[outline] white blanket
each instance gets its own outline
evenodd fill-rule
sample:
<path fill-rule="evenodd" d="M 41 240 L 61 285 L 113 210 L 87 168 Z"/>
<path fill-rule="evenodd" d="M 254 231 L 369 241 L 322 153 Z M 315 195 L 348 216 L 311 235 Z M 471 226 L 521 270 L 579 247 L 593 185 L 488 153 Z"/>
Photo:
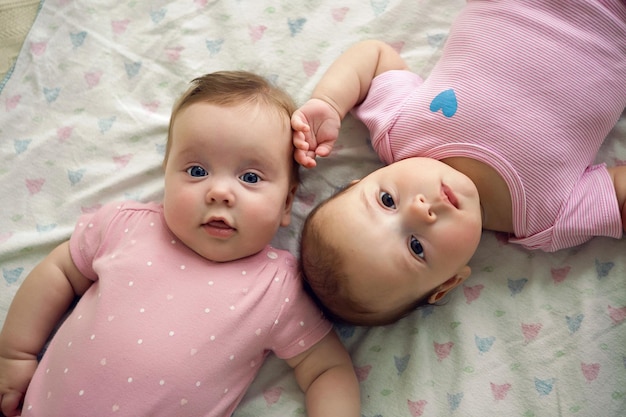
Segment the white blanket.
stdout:
<path fill-rule="evenodd" d="M 0 87 L 0 325 L 19 283 L 53 246 L 68 238 L 79 215 L 110 201 L 123 199 L 154 200 L 162 196 L 161 164 L 171 105 L 193 77 L 216 70 L 245 69 L 265 75 L 292 94 L 298 103 L 304 103 L 326 68 L 352 43 L 369 37 L 384 40 L 398 49 L 414 71 L 425 77 L 436 60 L 452 20 L 464 4 L 464 0 L 314 0 L 303 2 L 284 0 L 227 0 L 113 1 L 45 0 L 13 71 Z M 528 251 L 507 243 L 496 234 L 486 232 L 472 264 L 473 276 L 454 292 L 446 305 L 419 310 L 395 325 L 376 328 L 337 327 L 338 332 L 351 352 L 361 382 L 363 416 L 622 416 L 626 415 L 626 241 L 598 238 L 580 247 L 551 254 Z M 363 125 L 348 117 L 343 127 L 338 151 L 312 171 L 304 172 L 290 228 L 281 232 L 274 244 L 296 252 L 299 229 L 306 212 L 336 188 L 380 166 Z M 303 397 L 288 366 L 271 355 L 234 416 L 304 416 Z M 598 159 L 613 164 L 626 162 L 626 121 L 623 117 Z"/>

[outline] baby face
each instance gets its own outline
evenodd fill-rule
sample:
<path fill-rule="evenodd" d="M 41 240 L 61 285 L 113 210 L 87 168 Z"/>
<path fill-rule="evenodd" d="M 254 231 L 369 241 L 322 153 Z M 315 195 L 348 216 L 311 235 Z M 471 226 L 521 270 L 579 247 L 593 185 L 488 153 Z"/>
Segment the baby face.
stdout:
<path fill-rule="evenodd" d="M 292 152 L 291 131 L 288 116 L 255 102 L 231 106 L 221 106 L 199 101 L 182 109 L 173 121 L 171 150 L 165 168 L 164 215 L 169 228 L 186 245 L 205 258 L 219 262 L 242 258 L 259 252 L 270 242 L 279 227 L 288 225 L 295 187 L 291 182 Z"/>
<path fill-rule="evenodd" d="M 427 158 L 409 158 L 381 168 L 361 180 L 329 203 L 321 213 L 330 221 L 329 233 L 333 233 L 333 240 L 341 252 L 345 268 L 343 272 L 349 277 L 347 286 L 352 298 L 375 314 L 379 314 L 404 309 L 418 300 L 432 296 L 428 301 L 432 302 L 438 298 L 432 291 L 451 289 L 469 275 L 467 264 L 474 253 L 480 240 L 482 224 L 479 196 L 475 185 L 467 176 L 439 161 Z"/>

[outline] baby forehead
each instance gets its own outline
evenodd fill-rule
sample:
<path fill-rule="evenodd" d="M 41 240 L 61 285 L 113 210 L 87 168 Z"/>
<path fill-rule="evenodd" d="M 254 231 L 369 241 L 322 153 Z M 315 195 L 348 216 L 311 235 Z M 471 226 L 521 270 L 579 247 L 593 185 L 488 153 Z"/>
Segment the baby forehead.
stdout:
<path fill-rule="evenodd" d="M 365 209 L 357 193 L 352 192 L 353 188 L 343 191 L 333 196 L 322 204 L 312 215 L 312 225 L 322 235 L 326 235 L 326 239 L 335 245 L 342 246 L 351 241 L 357 236 L 364 236 L 364 230 L 368 225 L 363 216 Z"/>
<path fill-rule="evenodd" d="M 346 204 L 354 204 L 358 198 L 357 188 L 353 186 L 357 183 L 351 183 L 342 188 L 326 200 L 322 202 L 316 211 L 315 216 L 319 218 L 340 219 L 336 216 L 339 214 L 341 218 L 345 216 L 349 217 L 350 209 Z"/>

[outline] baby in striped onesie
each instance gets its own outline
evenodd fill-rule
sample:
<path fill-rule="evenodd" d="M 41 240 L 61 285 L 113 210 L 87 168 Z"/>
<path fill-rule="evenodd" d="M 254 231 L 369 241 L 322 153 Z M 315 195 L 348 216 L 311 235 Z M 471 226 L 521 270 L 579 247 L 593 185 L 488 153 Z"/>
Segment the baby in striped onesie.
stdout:
<path fill-rule="evenodd" d="M 386 166 L 352 184 L 316 208 L 306 220 L 301 241 L 301 262 L 308 286 L 329 317 L 356 324 L 376 325 L 395 321 L 423 303 L 433 303 L 464 281 L 470 274 L 468 262 L 477 248 L 482 228 L 511 234 L 510 241 L 531 249 L 554 251 L 583 243 L 594 236 L 622 237 L 626 214 L 626 166 L 612 167 L 593 163 L 600 146 L 626 107 L 626 4 L 617 0 L 590 0 L 562 1 L 511 0 L 488 1 L 470 0 L 452 26 L 441 58 L 426 80 L 411 72 L 396 51 L 380 41 L 364 41 L 347 50 L 329 69 L 314 90 L 312 97 L 292 116 L 297 161 L 307 168 L 315 166 L 315 156 L 328 156 L 337 137 L 342 118 L 350 111 L 369 128 L 372 145 Z"/>

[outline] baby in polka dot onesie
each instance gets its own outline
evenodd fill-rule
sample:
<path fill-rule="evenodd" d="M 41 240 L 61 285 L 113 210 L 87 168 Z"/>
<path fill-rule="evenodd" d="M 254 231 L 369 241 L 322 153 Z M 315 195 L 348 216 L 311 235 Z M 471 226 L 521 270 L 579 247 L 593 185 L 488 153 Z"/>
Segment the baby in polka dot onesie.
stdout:
<path fill-rule="evenodd" d="M 270 351 L 288 362 L 305 394 L 308 416 L 360 416 L 359 388 L 349 355 L 326 320 L 301 288 L 295 257 L 268 245 L 279 227 L 289 225 L 291 208 L 298 181 L 298 170 L 292 156 L 290 117 L 295 105 L 287 95 L 254 74 L 239 71 L 212 73 L 196 79 L 175 105 L 171 117 L 165 160 L 165 189 L 163 203 L 113 203 L 80 218 L 70 240 L 59 245 L 29 274 L 13 301 L 0 336 L 0 384 L 1 408 L 3 415 L 44 416 L 230 416 Z M 49 336 L 76 296 L 81 298 L 52 339 L 39 364 L 36 358 Z"/>

